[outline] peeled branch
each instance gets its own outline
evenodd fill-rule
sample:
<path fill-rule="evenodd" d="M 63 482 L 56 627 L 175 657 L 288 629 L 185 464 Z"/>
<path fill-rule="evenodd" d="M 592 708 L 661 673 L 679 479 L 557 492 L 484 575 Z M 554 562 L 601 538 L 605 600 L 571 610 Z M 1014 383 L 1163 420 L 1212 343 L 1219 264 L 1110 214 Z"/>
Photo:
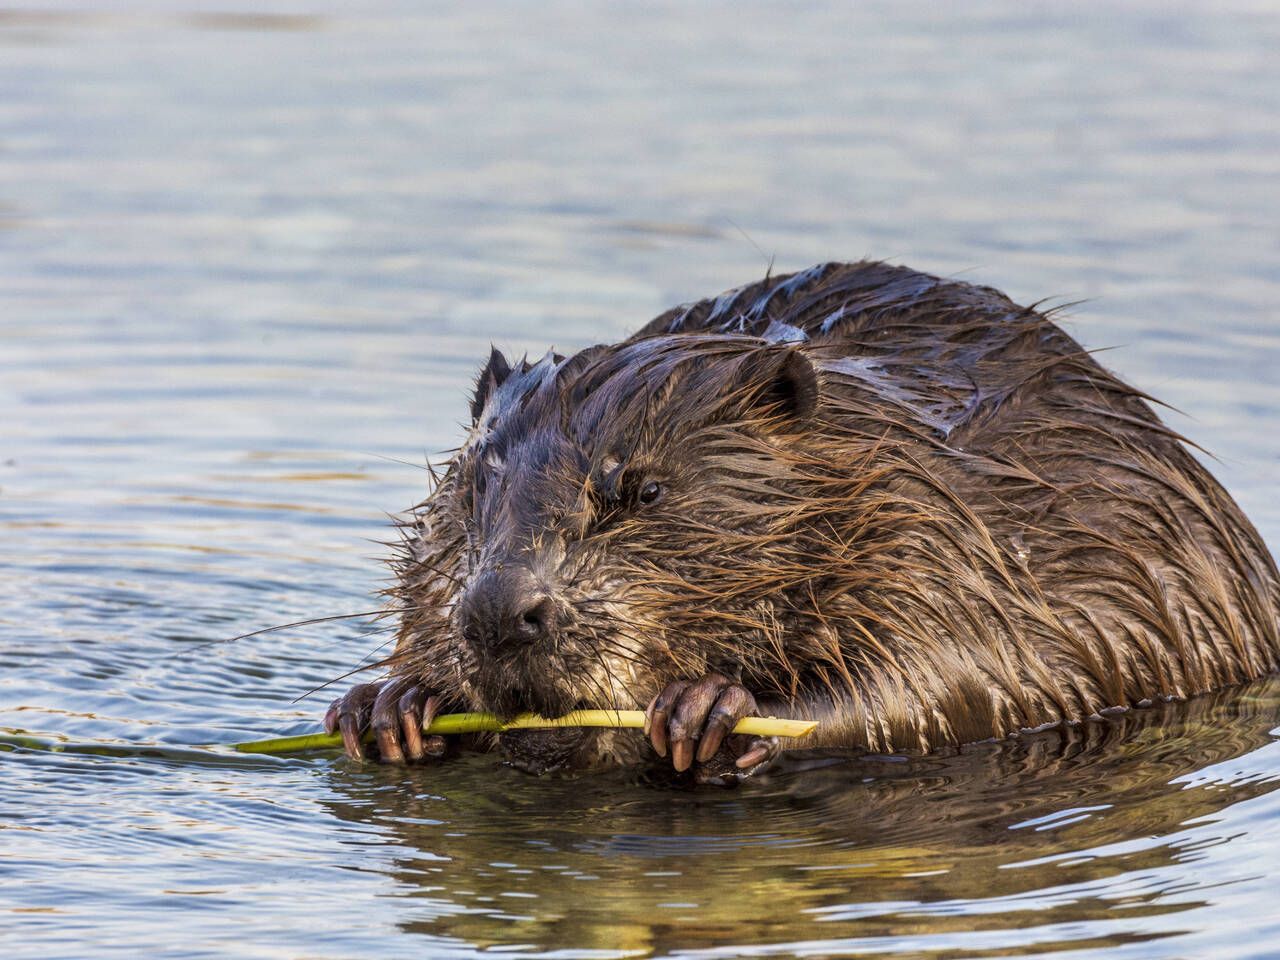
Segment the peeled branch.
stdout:
<path fill-rule="evenodd" d="M 522 714 L 505 723 L 491 713 L 462 713 L 437 716 L 423 732 L 429 735 L 443 735 L 523 729 L 549 729 L 563 727 L 643 728 L 645 717 L 643 710 L 578 710 L 555 719 L 549 719 L 533 714 Z M 246 742 L 234 744 L 233 749 L 241 753 L 282 754 L 341 747 L 343 741 L 340 733 L 328 734 L 321 733 Z M 732 733 L 761 737 L 803 737 L 817 727 L 817 721 L 748 717 L 738 722 Z"/>

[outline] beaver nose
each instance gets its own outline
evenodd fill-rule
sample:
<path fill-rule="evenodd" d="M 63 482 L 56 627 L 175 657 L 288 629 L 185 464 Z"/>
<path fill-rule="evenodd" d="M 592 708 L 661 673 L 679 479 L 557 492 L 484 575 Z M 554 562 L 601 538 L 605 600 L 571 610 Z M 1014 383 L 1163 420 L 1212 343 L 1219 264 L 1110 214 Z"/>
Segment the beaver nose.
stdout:
<path fill-rule="evenodd" d="M 461 609 L 463 633 L 488 647 L 495 648 L 512 643 L 525 644 L 536 642 L 554 634 L 559 625 L 558 608 L 554 599 L 527 568 L 505 567 L 481 573 L 467 592 Z"/>
<path fill-rule="evenodd" d="M 518 614 L 513 624 L 513 631 L 519 638 L 529 641 L 537 640 L 550 634 L 555 620 L 555 604 L 550 596 L 542 595 L 534 599 L 531 605 Z"/>

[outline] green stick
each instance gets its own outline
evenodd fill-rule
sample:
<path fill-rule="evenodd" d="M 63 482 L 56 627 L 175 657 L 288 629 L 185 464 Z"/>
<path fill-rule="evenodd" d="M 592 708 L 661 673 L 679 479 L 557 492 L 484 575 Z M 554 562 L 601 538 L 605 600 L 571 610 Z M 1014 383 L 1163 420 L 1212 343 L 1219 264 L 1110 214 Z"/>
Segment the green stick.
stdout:
<path fill-rule="evenodd" d="M 493 714 L 481 713 L 446 714 L 436 717 L 424 733 L 442 735 L 522 729 L 546 729 L 562 727 L 644 728 L 644 715 L 643 711 L 579 710 L 555 719 L 548 719 L 532 714 L 523 714 L 504 724 Z M 342 747 L 341 734 L 321 734 L 277 738 L 233 744 L 233 749 L 242 753 L 281 754 Z M 742 720 L 735 726 L 733 733 L 756 736 L 803 737 L 817 727 L 817 722 L 772 718 L 749 717 Z"/>

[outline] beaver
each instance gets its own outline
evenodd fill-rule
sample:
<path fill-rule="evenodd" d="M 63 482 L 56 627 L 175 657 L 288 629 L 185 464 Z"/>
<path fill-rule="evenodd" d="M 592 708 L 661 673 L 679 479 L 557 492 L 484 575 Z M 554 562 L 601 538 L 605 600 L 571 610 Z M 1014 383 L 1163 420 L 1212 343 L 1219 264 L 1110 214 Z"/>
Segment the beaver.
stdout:
<path fill-rule="evenodd" d="M 442 756 L 449 744 L 421 732 L 438 711 L 469 710 L 560 716 L 575 708 L 645 708 L 647 730 L 502 734 L 495 742 L 515 764 L 534 771 L 654 759 L 698 780 L 724 782 L 762 771 L 782 752 L 777 740 L 729 734 L 742 715 L 776 715 L 822 721 L 803 745 L 877 752 L 926 752 L 1197 694 L 1274 672 L 1280 657 L 1280 579 L 1272 556 L 1240 508 L 1153 410 L 1153 398 L 1119 380 L 1036 306 L 1019 306 L 998 291 L 880 262 L 829 263 L 751 284 L 665 312 L 620 343 L 512 363 L 494 349 L 476 383 L 468 434 L 426 500 L 403 518 L 388 600 L 400 626 L 387 680 L 356 686 L 329 708 L 325 729 L 342 731 L 348 755 L 364 757 L 361 734 L 373 727 L 372 751 L 385 762 L 414 762 Z"/>

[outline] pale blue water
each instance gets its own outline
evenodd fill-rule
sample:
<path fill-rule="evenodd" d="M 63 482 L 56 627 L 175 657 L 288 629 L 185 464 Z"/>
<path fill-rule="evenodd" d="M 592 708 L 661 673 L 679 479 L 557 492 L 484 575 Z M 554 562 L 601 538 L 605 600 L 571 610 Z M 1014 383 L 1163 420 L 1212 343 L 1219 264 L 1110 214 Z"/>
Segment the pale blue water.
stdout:
<path fill-rule="evenodd" d="M 971 748 L 958 758 L 789 770 L 733 793 L 671 794 L 620 775 L 573 782 L 534 780 L 481 757 L 433 770 L 358 769 L 331 757 L 231 762 L 199 746 L 313 728 L 326 698 L 292 699 L 349 667 L 387 638 L 347 625 L 288 631 L 183 657 L 193 645 L 273 623 L 372 608 L 386 517 L 424 494 L 423 457 L 455 444 L 472 374 L 490 344 L 537 353 L 616 338 L 671 304 L 817 261 L 875 256 L 1000 287 L 1019 300 L 1087 301 L 1068 312 L 1071 331 L 1137 384 L 1191 415 L 1170 422 L 1222 458 L 1213 467 L 1274 545 L 1280 542 L 1280 14 L 1265 5 L 803 5 L 339 4 L 105 3 L 0 8 L 0 726 L 110 748 L 103 754 L 0 751 L 0 955 L 7 957 L 696 956 L 768 955 L 1262 957 L 1280 955 L 1280 685 L 1270 683 L 1093 731 L 1087 743 L 1056 738 Z"/>

